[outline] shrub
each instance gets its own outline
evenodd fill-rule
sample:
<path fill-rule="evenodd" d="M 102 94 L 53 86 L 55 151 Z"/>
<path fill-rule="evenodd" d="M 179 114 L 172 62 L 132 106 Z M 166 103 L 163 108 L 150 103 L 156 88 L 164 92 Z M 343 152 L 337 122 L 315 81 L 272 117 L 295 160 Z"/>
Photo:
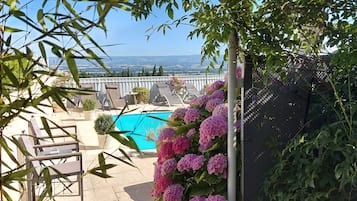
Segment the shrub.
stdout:
<path fill-rule="evenodd" d="M 103 135 L 109 133 L 110 131 L 114 131 L 114 121 L 111 115 L 105 114 L 103 114 L 99 116 L 98 117 L 95 121 L 95 125 L 94 127 L 97 133 L 101 135 Z"/>
<path fill-rule="evenodd" d="M 90 111 L 95 109 L 96 107 L 96 100 L 92 99 L 87 99 L 83 101 L 83 110 L 86 111 Z"/>
<path fill-rule="evenodd" d="M 136 96 L 137 102 L 139 102 L 148 103 L 149 99 L 149 90 L 147 88 L 143 87 L 136 87 L 132 89 L 132 91 L 138 93 Z"/>
<path fill-rule="evenodd" d="M 317 68 L 318 77 L 324 77 L 324 79 L 314 79 L 314 89 L 309 97 L 309 110 L 306 116 L 306 123 L 303 129 L 304 133 L 297 135 L 285 146 L 283 150 L 278 152 L 278 159 L 276 163 L 269 173 L 262 188 L 267 196 L 267 200 L 274 201 L 281 201 L 285 200 L 294 201 L 306 200 L 313 201 L 348 200 L 357 200 L 357 182 L 356 178 L 357 174 L 356 139 L 357 133 L 356 114 L 357 108 L 356 92 L 357 86 L 357 63 L 353 66 L 345 63 L 351 60 L 340 58 L 337 63 L 332 62 L 327 65 L 323 64 Z M 348 58 L 347 54 L 343 51 L 341 57 Z M 335 53 L 338 57 L 339 52 Z"/>
<path fill-rule="evenodd" d="M 179 108 L 174 111 L 167 122 L 168 127 L 162 130 L 159 135 L 157 140 L 158 152 L 158 159 L 154 175 L 154 185 L 151 192 L 154 199 L 158 201 L 174 200 L 226 200 L 227 184 L 227 138 L 227 103 L 227 94 L 225 88 L 225 82 L 221 81 L 217 81 L 208 87 L 211 89 L 210 95 L 204 95 L 191 100 L 189 108 Z M 207 109 L 207 105 L 212 100 L 220 99 L 220 104 L 212 111 Z M 241 154 L 237 152 L 237 157 Z M 175 195 L 176 197 L 168 196 Z"/>

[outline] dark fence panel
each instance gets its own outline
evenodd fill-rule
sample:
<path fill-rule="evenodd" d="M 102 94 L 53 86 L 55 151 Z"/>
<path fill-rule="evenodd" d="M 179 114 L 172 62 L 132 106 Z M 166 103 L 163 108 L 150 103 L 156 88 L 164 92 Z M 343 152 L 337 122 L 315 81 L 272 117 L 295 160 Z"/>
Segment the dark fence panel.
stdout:
<path fill-rule="evenodd" d="M 259 80 L 257 83 L 257 74 L 244 76 L 253 77 L 253 83 L 245 83 L 245 97 L 244 106 L 245 110 L 244 115 L 244 158 L 243 185 L 244 201 L 254 201 L 262 195 L 261 188 L 263 182 L 268 172 L 274 163 L 273 150 L 280 149 L 293 137 L 303 129 L 307 110 L 310 91 L 311 72 L 306 64 L 295 64 L 288 67 L 291 68 L 286 81 L 281 82 L 274 78 L 270 77 L 271 82 L 267 85 L 263 85 Z M 246 68 L 254 69 L 252 62 L 246 62 Z"/>

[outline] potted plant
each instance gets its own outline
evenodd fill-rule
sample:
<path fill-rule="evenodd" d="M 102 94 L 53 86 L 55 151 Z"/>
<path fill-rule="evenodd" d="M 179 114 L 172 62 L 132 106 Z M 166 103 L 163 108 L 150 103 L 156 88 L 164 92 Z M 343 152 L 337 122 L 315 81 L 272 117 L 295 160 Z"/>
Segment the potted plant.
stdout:
<path fill-rule="evenodd" d="M 95 113 L 94 111 L 96 107 L 96 100 L 92 99 L 88 99 L 84 100 L 82 104 L 83 104 L 83 108 L 84 116 L 86 120 L 93 120 L 95 117 Z"/>
<path fill-rule="evenodd" d="M 100 114 L 96 119 L 94 123 L 94 128 L 98 135 L 98 137 L 99 147 L 104 148 L 110 148 L 111 146 L 111 138 L 106 135 L 110 132 L 115 130 L 114 120 L 113 119 L 111 115 L 107 114 Z"/>
<path fill-rule="evenodd" d="M 140 103 L 148 103 L 149 101 L 149 97 L 150 93 L 148 89 L 144 87 L 136 87 L 131 90 L 136 93 L 137 93 L 136 96 L 137 102 Z"/>

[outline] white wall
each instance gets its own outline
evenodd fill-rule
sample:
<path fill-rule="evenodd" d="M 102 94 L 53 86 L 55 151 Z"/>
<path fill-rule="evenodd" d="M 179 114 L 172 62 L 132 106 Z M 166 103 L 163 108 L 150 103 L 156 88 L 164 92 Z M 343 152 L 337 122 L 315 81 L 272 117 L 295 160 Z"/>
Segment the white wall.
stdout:
<path fill-rule="evenodd" d="M 104 94 L 105 92 L 105 83 L 118 84 L 121 92 L 121 95 L 124 96 L 130 92 L 135 87 L 144 87 L 150 90 L 153 85 L 157 82 L 164 82 L 170 80 L 170 76 L 146 76 L 142 77 L 110 77 L 88 78 L 80 78 L 80 83 L 82 84 L 95 83 L 95 90 L 96 90 Z M 223 74 L 217 75 L 176 75 L 180 80 L 184 80 L 187 83 L 192 83 L 200 92 L 206 84 L 209 84 L 217 80 L 221 80 L 225 79 Z"/>

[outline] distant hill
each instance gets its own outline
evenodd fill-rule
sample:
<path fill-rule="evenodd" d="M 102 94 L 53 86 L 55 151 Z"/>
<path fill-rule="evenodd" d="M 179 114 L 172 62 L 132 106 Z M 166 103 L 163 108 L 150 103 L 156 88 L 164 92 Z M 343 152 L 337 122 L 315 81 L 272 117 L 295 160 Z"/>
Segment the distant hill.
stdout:
<path fill-rule="evenodd" d="M 193 73 L 204 73 L 208 65 L 208 62 L 201 64 L 201 55 L 185 55 L 183 56 L 114 56 L 109 58 L 105 57 L 103 60 L 110 70 L 114 72 L 120 72 L 129 68 L 130 71 L 136 73 L 141 72 L 144 67 L 144 71 L 151 71 L 156 64 L 157 67 L 162 66 L 165 73 L 174 73 L 178 74 Z M 104 72 L 104 70 L 92 63 L 82 60 L 77 60 L 79 70 L 91 73 L 97 73 Z M 60 70 L 68 71 L 68 67 L 64 64 L 60 66 Z M 49 61 L 52 67 L 55 63 L 55 59 L 51 57 Z M 210 73 L 217 73 L 217 70 L 211 70 Z"/>

